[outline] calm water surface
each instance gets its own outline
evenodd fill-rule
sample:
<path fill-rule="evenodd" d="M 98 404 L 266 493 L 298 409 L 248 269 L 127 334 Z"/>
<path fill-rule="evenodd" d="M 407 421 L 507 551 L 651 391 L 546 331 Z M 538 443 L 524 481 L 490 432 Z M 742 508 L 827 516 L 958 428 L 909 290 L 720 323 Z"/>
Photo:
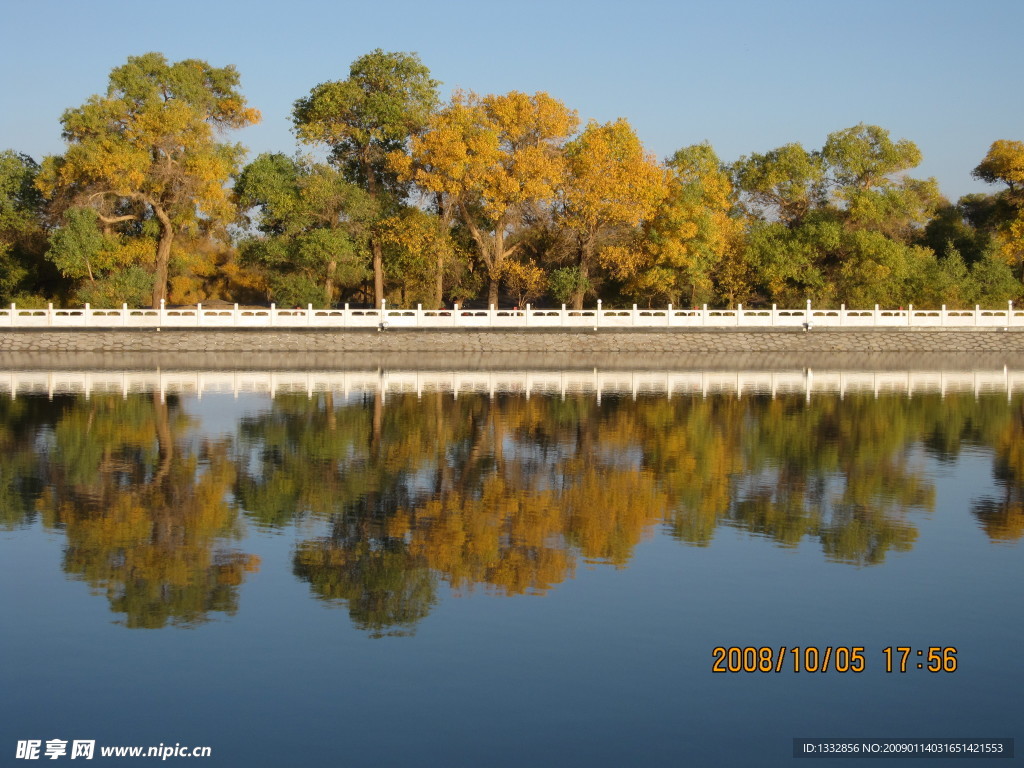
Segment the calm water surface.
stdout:
<path fill-rule="evenodd" d="M 21 395 L 0 400 L 0 765 L 14 764 L 18 740 L 95 740 L 98 745 L 211 746 L 210 766 L 791 765 L 793 737 L 1020 737 L 1024 479 L 1024 396 L 1011 392 L 735 392 L 672 394 L 649 392 L 453 393 L 351 391 L 202 396 L 158 392 Z M 864 672 L 794 672 L 791 653 L 781 673 L 712 673 L 714 647 L 864 648 Z M 906 673 L 886 673 L 885 647 L 955 648 L 956 672 L 929 673 L 912 653 Z M 155 764 L 156 759 L 120 759 L 109 764 Z"/>

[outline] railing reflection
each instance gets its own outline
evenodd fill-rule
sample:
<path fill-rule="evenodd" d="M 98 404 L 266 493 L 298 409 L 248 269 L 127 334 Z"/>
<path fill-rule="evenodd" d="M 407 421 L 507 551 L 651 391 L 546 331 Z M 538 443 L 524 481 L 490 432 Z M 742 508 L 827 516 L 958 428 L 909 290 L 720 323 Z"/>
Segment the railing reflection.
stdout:
<path fill-rule="evenodd" d="M 643 370 L 489 371 L 346 370 L 342 371 L 197 371 L 181 370 L 125 371 L 76 371 L 32 370 L 0 371 L 0 393 L 14 398 L 19 395 L 108 394 L 156 393 L 189 395 L 240 394 L 258 393 L 270 395 L 329 392 L 346 396 L 376 391 L 386 398 L 390 394 L 445 392 L 457 397 L 464 393 L 543 395 L 590 394 L 651 394 L 663 396 L 725 394 L 802 394 L 808 396 L 816 394 L 881 393 L 979 393 L 1024 391 L 1024 371 L 1005 368 L 997 370 L 838 370 L 818 369 L 722 371 Z"/>

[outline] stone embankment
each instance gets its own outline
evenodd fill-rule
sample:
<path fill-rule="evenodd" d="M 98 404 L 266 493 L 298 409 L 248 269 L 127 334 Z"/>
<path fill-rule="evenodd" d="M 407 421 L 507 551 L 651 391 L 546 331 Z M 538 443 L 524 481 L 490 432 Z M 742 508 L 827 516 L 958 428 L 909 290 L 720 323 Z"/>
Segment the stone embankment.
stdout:
<path fill-rule="evenodd" d="M 1024 329 L 908 329 L 723 330 L 600 330 L 596 331 L 410 330 L 235 330 L 0 330 L 0 352 L 181 353 L 482 353 L 620 353 L 641 354 L 720 353 L 804 353 L 827 352 L 883 353 L 951 353 L 1024 352 Z"/>

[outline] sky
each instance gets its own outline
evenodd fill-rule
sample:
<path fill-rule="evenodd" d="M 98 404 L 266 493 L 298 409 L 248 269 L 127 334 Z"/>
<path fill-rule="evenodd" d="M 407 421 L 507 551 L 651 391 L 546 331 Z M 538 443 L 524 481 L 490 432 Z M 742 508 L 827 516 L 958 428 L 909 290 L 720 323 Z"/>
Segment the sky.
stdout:
<path fill-rule="evenodd" d="M 514 3 L 456 0 L 409 1 L 292 0 L 285 2 L 218 0 L 148 3 L 101 0 L 0 0 L 0 73 L 0 149 L 12 149 L 37 159 L 62 152 L 60 114 L 106 89 L 108 73 L 132 56 L 156 50 L 172 61 L 199 57 L 214 66 L 235 65 L 248 103 L 263 112 L 262 124 L 231 134 L 251 152 L 297 152 L 290 119 L 292 104 L 320 82 L 346 79 L 351 61 L 375 49 L 416 52 L 442 86 L 443 99 L 456 89 L 487 93 L 546 91 L 578 111 L 582 122 L 628 118 L 649 151 L 661 159 L 688 145 L 708 140 L 725 163 L 792 142 L 818 150 L 830 133 L 861 123 L 876 124 L 919 145 L 925 159 L 911 175 L 936 178 L 947 198 L 993 189 L 969 176 L 995 139 L 1024 139 L 1024 100 L 1020 96 L 1019 32 L 1024 25 L 1022 0 L 775 0 L 739 0 L 655 2 L 648 0 L 518 0 Z"/>

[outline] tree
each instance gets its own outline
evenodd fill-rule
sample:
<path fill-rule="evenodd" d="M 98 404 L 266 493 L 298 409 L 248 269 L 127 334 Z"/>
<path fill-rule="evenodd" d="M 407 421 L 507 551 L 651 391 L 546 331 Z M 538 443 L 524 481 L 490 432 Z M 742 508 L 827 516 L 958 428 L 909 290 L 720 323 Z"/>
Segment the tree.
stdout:
<path fill-rule="evenodd" d="M 538 297 L 543 293 L 546 281 L 546 275 L 543 269 L 531 261 L 519 261 L 511 260 L 506 263 L 502 275 L 502 279 L 510 293 L 515 297 L 518 306 L 522 306 Z"/>
<path fill-rule="evenodd" d="M 660 298 L 676 304 L 684 301 L 694 304 L 711 299 L 713 292 L 713 276 L 717 268 L 738 245 L 743 222 L 733 215 L 735 204 L 733 188 L 728 175 L 711 146 L 705 143 L 680 149 L 667 161 L 668 193 L 645 228 L 642 256 L 629 281 L 630 291 L 637 297 Z M 729 295 L 734 296 L 741 286 L 730 284 Z"/>
<path fill-rule="evenodd" d="M 995 245 L 998 253 L 1010 266 L 1020 268 L 1019 278 L 1024 280 L 1024 142 L 1019 141 L 999 140 L 992 144 L 986 156 L 971 174 L 987 183 L 1004 183 L 1008 188 L 996 195 L 996 224 Z"/>
<path fill-rule="evenodd" d="M 258 556 L 237 551 L 233 540 L 239 537 L 238 507 L 229 499 L 235 476 L 228 439 L 206 440 L 192 433 L 195 426 L 175 398 L 153 394 L 69 400 L 50 432 L 50 441 L 44 453 L 47 483 L 36 504 L 45 524 L 66 536 L 63 565 L 67 573 L 88 583 L 97 593 L 106 595 L 112 610 L 123 615 L 127 627 L 157 628 L 172 624 L 192 627 L 209 620 L 212 612 L 234 613 L 238 608 L 238 586 L 260 566 Z"/>
<path fill-rule="evenodd" d="M 504 95 L 454 94 L 450 104 L 431 119 L 429 130 L 411 140 L 411 156 L 392 155 L 393 166 L 404 179 L 412 180 L 426 191 L 441 196 L 443 207 L 457 214 L 470 233 L 489 281 L 488 301 L 497 305 L 503 264 L 519 248 L 513 239 L 530 207 L 552 202 L 565 176 L 566 163 L 562 148 L 579 123 L 575 112 L 545 93 L 526 94 L 514 91 Z"/>
<path fill-rule="evenodd" d="M 152 274 L 141 266 L 152 254 L 156 240 L 149 232 L 121 233 L 102 223 L 99 215 L 93 208 L 71 208 L 63 215 L 61 225 L 51 232 L 46 257 L 73 285 L 70 295 L 76 302 L 104 306 L 116 306 L 122 303 L 140 306 L 150 300 L 153 284 Z"/>
<path fill-rule="evenodd" d="M 273 298 L 284 305 L 315 303 L 330 307 L 337 299 L 337 287 L 357 285 L 366 277 L 367 245 L 376 210 L 372 200 L 361 188 L 345 180 L 337 169 L 327 165 L 294 160 L 281 154 L 262 154 L 242 171 L 234 190 L 240 205 L 246 209 L 259 208 L 257 219 L 260 236 L 242 240 L 241 248 L 244 260 L 265 266 Z"/>
<path fill-rule="evenodd" d="M 431 78 L 429 71 L 414 53 L 392 53 L 377 49 L 352 63 L 348 80 L 321 83 L 312 89 L 308 96 L 295 102 L 292 118 L 300 141 L 311 144 L 326 144 L 331 150 L 331 161 L 345 173 L 347 179 L 363 186 L 383 216 L 393 215 L 396 203 L 405 197 L 405 189 L 387 164 L 387 155 L 404 150 L 409 139 L 423 130 L 438 101 L 437 90 L 439 83 Z M 377 237 L 370 237 L 375 305 L 379 307 L 384 297 L 383 245 Z"/>
<path fill-rule="evenodd" d="M 824 187 L 825 169 L 820 155 L 804 150 L 800 144 L 792 143 L 767 152 L 740 158 L 731 168 L 734 184 L 742 193 L 753 213 L 763 219 L 779 221 L 789 227 L 797 226 L 810 210 L 823 204 L 825 197 Z"/>
<path fill-rule="evenodd" d="M 581 309 L 585 293 L 591 284 L 591 273 L 596 266 L 602 248 L 614 242 L 616 235 L 629 237 L 643 221 L 651 218 L 667 192 L 665 173 L 653 157 L 645 152 L 639 139 L 627 121 L 621 118 L 615 122 L 601 125 L 591 121 L 578 137 L 566 145 L 567 174 L 562 190 L 561 209 L 558 221 L 573 233 L 575 240 L 575 258 L 579 285 L 572 293 L 571 300 L 574 309 Z"/>
<path fill-rule="evenodd" d="M 399 287 L 402 304 L 419 301 L 432 310 L 442 307 L 446 286 L 449 291 L 458 284 L 465 272 L 469 254 L 452 236 L 450 228 L 438 214 L 415 207 L 406 207 L 397 214 L 377 223 L 375 229 L 376 235 L 388 253 L 386 273 Z"/>
<path fill-rule="evenodd" d="M 921 160 L 920 150 L 909 140 L 892 141 L 884 128 L 862 124 L 830 134 L 821 152 L 807 152 L 797 145 L 789 145 L 765 154 L 743 159 L 732 168 L 743 199 L 756 216 L 748 234 L 748 258 L 759 276 L 760 288 L 766 299 L 786 303 L 811 300 L 859 305 L 908 303 L 915 300 L 916 277 L 934 267 L 935 253 L 920 245 L 925 225 L 942 202 L 935 179 L 919 180 L 904 175 Z"/>
<path fill-rule="evenodd" d="M 917 166 L 923 157 L 914 142 L 904 139 L 894 142 L 889 138 L 889 132 L 878 126 L 859 124 L 853 127 L 830 134 L 820 154 L 827 164 L 834 185 L 840 189 L 858 188 L 863 189 L 892 186 L 892 175 Z"/>
<path fill-rule="evenodd" d="M 986 156 L 972 173 L 974 177 L 991 184 L 996 183 L 1005 183 L 1008 187 L 1011 194 L 1016 195 L 1024 191 L 1024 141 L 997 140 L 991 146 Z"/>
<path fill-rule="evenodd" d="M 35 183 L 39 170 L 38 164 L 31 157 L 5 149 L 0 155 L 0 301 L 5 303 L 25 297 L 38 289 L 43 278 L 43 253 L 45 249 L 44 200 Z"/>
<path fill-rule="evenodd" d="M 247 107 L 238 89 L 239 77 L 234 67 L 215 68 L 203 61 L 191 59 L 171 64 L 159 52 L 129 58 L 127 64 L 112 70 L 105 96 L 93 96 L 82 106 L 66 111 L 61 120 L 68 149 L 64 155 L 45 158 L 38 185 L 42 191 L 57 198 L 64 207 L 91 207 L 106 227 L 154 219 L 157 227 L 152 293 L 154 307 L 167 297 L 169 264 L 175 237 L 180 232 L 230 220 L 235 213 L 225 184 L 239 167 L 245 149 L 218 140 L 220 132 L 258 123 L 260 113 Z"/>

